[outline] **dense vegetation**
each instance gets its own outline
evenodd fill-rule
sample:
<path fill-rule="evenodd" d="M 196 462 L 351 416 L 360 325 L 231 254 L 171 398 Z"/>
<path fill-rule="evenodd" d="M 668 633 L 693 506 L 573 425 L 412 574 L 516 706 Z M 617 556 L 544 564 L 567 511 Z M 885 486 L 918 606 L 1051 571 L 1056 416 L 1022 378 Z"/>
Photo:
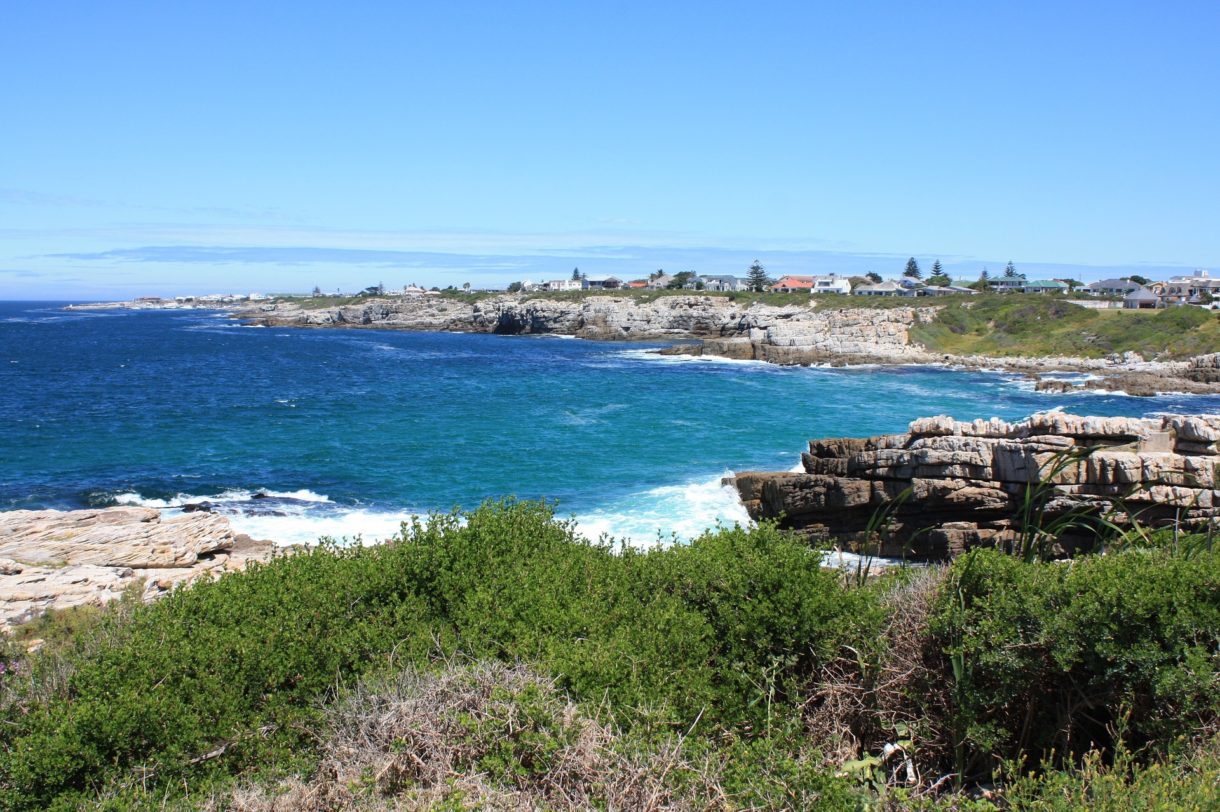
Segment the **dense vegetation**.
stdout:
<path fill-rule="evenodd" d="M 1220 554 L 1203 545 L 1128 550 L 1066 564 L 1032 562 L 978 550 L 942 570 L 906 570 L 875 578 L 851 578 L 821 569 L 819 553 L 771 527 L 717 530 L 685 546 L 641 552 L 585 541 L 538 503 L 500 503 L 406 527 L 396 542 L 371 548 L 323 546 L 182 590 L 146 607 L 127 602 L 44 649 L 1 677 L 0 806 L 7 809 L 163 806 L 271 809 L 278 794 L 296 808 L 425 808 L 639 806 L 687 808 L 932 806 L 991 809 L 991 803 L 951 791 L 1002 782 L 1001 797 L 1066 809 L 1073 798 L 1171 797 L 1214 802 L 1220 707 Z"/>
<path fill-rule="evenodd" d="M 933 351 L 959 355 L 977 354 L 995 356 L 1064 355 L 1093 358 L 1135 350 L 1148 358 L 1181 358 L 1220 350 L 1220 321 L 1215 314 L 1197 307 L 1177 307 L 1160 310 L 1098 310 L 1082 308 L 1059 296 L 1006 294 L 947 299 L 934 321 L 914 327 L 910 337 Z"/>

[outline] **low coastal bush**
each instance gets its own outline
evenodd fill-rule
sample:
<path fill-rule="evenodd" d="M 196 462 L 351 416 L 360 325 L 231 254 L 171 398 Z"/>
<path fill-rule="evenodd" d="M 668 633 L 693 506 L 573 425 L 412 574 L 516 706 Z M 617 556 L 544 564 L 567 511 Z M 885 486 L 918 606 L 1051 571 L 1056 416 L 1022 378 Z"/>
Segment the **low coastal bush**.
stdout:
<path fill-rule="evenodd" d="M 1066 355 L 1092 358 L 1135 350 L 1146 357 L 1183 358 L 1220 349 L 1220 324 L 1215 315 L 1198 307 L 1177 307 L 1153 311 L 1110 310 L 1102 311 L 1080 307 L 1060 297 L 1031 294 L 996 294 L 946 301 L 934 320 L 912 327 L 911 338 L 932 351 L 966 355 Z"/>
<path fill-rule="evenodd" d="M 1048 759 L 1063 765 L 1096 748 L 1109 753 L 1120 745 L 1137 751 L 1166 752 L 1183 740 L 1196 740 L 1220 730 L 1220 559 L 1220 555 L 1207 551 L 1187 557 L 1158 550 L 1136 550 L 1060 563 L 1025 563 L 1011 556 L 981 549 L 956 560 L 951 568 L 930 625 L 931 634 L 950 662 L 956 771 L 970 777 L 987 777 L 1002 759 L 1030 767 Z"/>
<path fill-rule="evenodd" d="M 767 729 L 792 710 L 822 657 L 856 634 L 869 616 L 867 592 L 845 593 L 836 576 L 819 568 L 819 554 L 771 528 L 723 530 L 670 550 L 615 554 L 608 545 L 585 542 L 541 504 L 501 503 L 407 527 L 399 541 L 372 548 L 326 546 L 290 555 L 218 581 L 185 588 L 112 624 L 107 647 L 78 657 L 63 684 L 48 698 L 31 684 L 9 686 L 0 769 L 0 805 L 14 809 L 43 808 L 59 799 L 91 797 L 109 787 L 181 787 L 268 765 L 293 770 L 310 758 L 322 698 L 373 669 L 451 652 L 536 663 L 579 701 L 616 708 L 621 724 L 645 731 Z"/>
<path fill-rule="evenodd" d="M 0 683 L 0 807 L 11 809 L 160 806 L 252 808 L 291 792 L 357 792 L 350 798 L 423 798 L 447 808 L 469 808 L 511 797 L 563 808 L 557 788 L 576 793 L 570 807 L 614 805 L 629 773 L 674 807 L 725 808 L 928 804 L 950 787 L 1001 779 L 1026 794 L 1066 792 L 1095 778 L 1115 784 L 1144 769 L 1158 781 L 1193 780 L 1187 768 L 1155 772 L 1157 764 L 1179 764 L 1220 725 L 1220 554 L 1206 548 L 1125 549 L 1064 563 L 1044 563 L 986 551 L 971 552 L 948 567 L 856 579 L 821 569 L 821 554 L 773 527 L 718 529 L 682 546 L 640 552 L 582 539 L 543 504 L 504 502 L 405 526 L 398 540 L 374 547 L 324 545 L 176 592 L 155 603 L 101 612 L 77 642 L 56 643 Z M 414 701 L 411 719 L 429 719 L 458 774 L 437 784 L 414 761 L 431 759 L 404 731 L 374 734 L 360 720 Z M 339 743 L 367 735 L 378 742 L 352 777 L 335 782 Z M 450 706 L 436 697 L 473 695 L 483 704 Z M 1095 771 L 1131 753 L 1122 776 Z M 588 735 L 605 745 L 594 760 L 582 743 Z"/>

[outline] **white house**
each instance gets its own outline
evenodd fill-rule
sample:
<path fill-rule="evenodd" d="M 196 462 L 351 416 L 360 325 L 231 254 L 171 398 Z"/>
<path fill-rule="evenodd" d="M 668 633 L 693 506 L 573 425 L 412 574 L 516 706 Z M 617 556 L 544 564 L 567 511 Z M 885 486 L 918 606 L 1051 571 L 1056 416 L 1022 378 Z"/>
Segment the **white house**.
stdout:
<path fill-rule="evenodd" d="M 704 284 L 704 290 L 718 292 L 736 292 L 745 291 L 749 288 L 746 280 L 729 275 L 705 275 L 697 278 Z"/>
<path fill-rule="evenodd" d="M 880 283 L 869 285 L 862 285 L 857 287 L 852 291 L 854 295 L 867 296 L 912 296 L 916 295 L 915 289 L 906 287 L 894 281 L 885 281 Z"/>
<path fill-rule="evenodd" d="M 583 289 L 583 279 L 569 279 L 551 280 L 543 284 L 546 291 L 574 291 Z"/>
<path fill-rule="evenodd" d="M 852 287 L 848 278 L 842 277 L 832 273 L 831 275 L 816 276 L 812 277 L 813 283 L 811 290 L 811 294 L 826 293 L 833 293 L 845 295 L 850 295 L 852 291 Z"/>
<path fill-rule="evenodd" d="M 991 290 L 998 292 L 1024 292 L 1027 282 L 1027 280 L 1024 274 L 1017 273 L 1012 276 L 999 276 L 988 278 L 988 285 Z"/>

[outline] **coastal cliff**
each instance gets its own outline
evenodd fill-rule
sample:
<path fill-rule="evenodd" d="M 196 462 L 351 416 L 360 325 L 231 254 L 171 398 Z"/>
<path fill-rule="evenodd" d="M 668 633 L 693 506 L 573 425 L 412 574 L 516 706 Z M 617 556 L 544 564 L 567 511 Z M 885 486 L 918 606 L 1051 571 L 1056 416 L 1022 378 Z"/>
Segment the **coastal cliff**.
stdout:
<path fill-rule="evenodd" d="M 1001 369 L 1029 377 L 1041 391 L 1068 392 L 1092 389 L 1146 396 L 1168 392 L 1202 394 L 1220 392 L 1220 353 L 1182 357 L 1152 342 L 1140 351 L 1114 351 L 1098 357 L 1028 353 L 994 356 L 929 350 L 928 336 L 944 332 L 943 313 L 956 314 L 971 303 L 957 304 L 957 311 L 937 302 L 912 306 L 895 302 L 846 305 L 814 298 L 807 302 L 778 305 L 725 295 L 678 294 L 647 297 L 592 295 L 575 298 L 540 298 L 527 295 L 501 295 L 488 298 L 440 296 L 361 300 L 329 307 L 309 307 L 309 300 L 282 300 L 240 312 L 240 319 L 269 326 L 323 327 L 492 333 L 514 335 L 555 334 L 598 340 L 688 340 L 661 351 L 666 354 L 723 357 L 788 365 L 875 363 L 939 363 L 967 369 Z M 1011 348 L 1025 346 L 1021 330 L 1039 332 L 1039 325 L 1066 303 L 1038 301 L 1025 307 L 1032 314 L 1013 335 Z M 1071 381 L 1045 373 L 1063 371 L 1085 373 Z M 1201 335 L 1197 349 L 1213 349 L 1215 343 Z M 1017 329 L 1005 322 L 1003 330 Z"/>
<path fill-rule="evenodd" d="M 502 296 L 470 301 L 441 297 L 381 299 L 330 308 L 308 309 L 297 304 L 280 302 L 243 313 L 243 317 L 265 325 L 355 327 L 431 331 L 481 332 L 513 335 L 560 334 L 598 340 L 703 339 L 703 343 L 678 350 L 690 354 L 707 354 L 791 364 L 805 364 L 853 359 L 915 362 L 936 360 L 909 340 L 911 326 L 936 314 L 935 308 L 818 308 L 815 301 L 805 305 L 777 306 L 734 300 L 724 296 L 680 295 L 645 301 L 629 297 L 593 296 L 570 300 Z"/>
<path fill-rule="evenodd" d="M 912 421 L 908 433 L 860 439 L 811 440 L 800 472 L 746 472 L 736 475 L 735 485 L 753 519 L 773 519 L 812 538 L 833 538 L 867 545 L 883 555 L 942 560 L 974 547 L 1013 547 L 1034 518 L 1024 514 L 1028 498 L 1038 502 L 1037 519 L 1045 525 L 1068 516 L 1083 526 L 1104 520 L 1120 527 L 1177 525 L 1190 528 L 1204 527 L 1220 518 L 1220 491 L 1216 491 L 1220 417 L 1171 415 L 1153 418 L 1100 418 L 1048 412 L 1013 423 L 997 420 L 964 422 L 941 416 Z M 1056 553 L 1069 554 L 1076 543 L 1088 543 L 1091 537 L 1077 526 L 1059 534 Z"/>
<path fill-rule="evenodd" d="M 118 597 L 143 578 L 142 597 L 148 601 L 183 583 L 244 568 L 250 561 L 270 558 L 273 545 L 235 534 L 224 516 L 198 512 L 164 519 L 158 510 L 135 507 L 116 507 L 103 509 L 71 511 L 0 511 L 0 631 L 6 631 L 51 609 L 64 609 L 84 605 L 101 605 Z"/>

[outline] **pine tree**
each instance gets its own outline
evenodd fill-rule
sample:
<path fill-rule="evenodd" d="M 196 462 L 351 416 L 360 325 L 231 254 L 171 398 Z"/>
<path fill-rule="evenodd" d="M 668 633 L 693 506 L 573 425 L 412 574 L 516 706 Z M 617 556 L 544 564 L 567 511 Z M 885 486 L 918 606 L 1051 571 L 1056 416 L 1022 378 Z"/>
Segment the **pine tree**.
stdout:
<path fill-rule="evenodd" d="M 951 284 L 951 280 L 945 273 L 938 258 L 931 268 L 930 274 L 927 281 L 929 285 L 942 286 L 947 286 Z"/>
<path fill-rule="evenodd" d="M 748 269 L 747 278 L 748 289 L 755 292 L 765 292 L 773 282 L 767 275 L 764 268 L 757 259 Z"/>
<path fill-rule="evenodd" d="M 922 279 L 922 274 L 914 257 L 910 257 L 908 261 L 904 272 L 904 276 L 914 279 Z"/>
<path fill-rule="evenodd" d="M 578 281 L 582 278 L 578 267 L 573 270 L 571 277 L 571 281 Z"/>
<path fill-rule="evenodd" d="M 1017 276 L 1017 273 L 1014 265 L 1010 259 L 1007 265 L 1004 272 L 1004 276 L 1007 278 L 1013 278 Z"/>

